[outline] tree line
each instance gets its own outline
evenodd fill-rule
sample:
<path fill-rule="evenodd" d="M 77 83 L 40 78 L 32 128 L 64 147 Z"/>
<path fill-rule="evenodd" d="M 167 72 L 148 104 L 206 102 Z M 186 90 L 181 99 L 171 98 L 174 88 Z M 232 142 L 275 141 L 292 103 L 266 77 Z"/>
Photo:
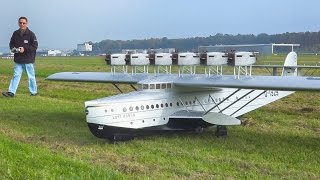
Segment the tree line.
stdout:
<path fill-rule="evenodd" d="M 256 35 L 251 34 L 245 35 L 237 35 L 223 34 L 219 33 L 215 35 L 207 37 L 194 37 L 190 38 L 170 39 L 166 37 L 160 38 L 153 38 L 141 40 L 102 40 L 101 42 L 93 43 L 93 50 L 99 52 L 110 53 L 121 52 L 122 49 L 139 49 L 162 48 L 175 48 L 179 51 L 196 51 L 199 45 L 200 46 L 217 45 L 221 44 L 225 45 L 248 44 L 262 44 L 279 43 L 300 44 L 300 47 L 295 50 L 299 52 L 312 53 L 316 53 L 320 52 L 320 31 L 318 32 L 305 32 L 293 33 L 285 32 L 287 33 L 269 35 L 265 33 L 263 33 Z"/>

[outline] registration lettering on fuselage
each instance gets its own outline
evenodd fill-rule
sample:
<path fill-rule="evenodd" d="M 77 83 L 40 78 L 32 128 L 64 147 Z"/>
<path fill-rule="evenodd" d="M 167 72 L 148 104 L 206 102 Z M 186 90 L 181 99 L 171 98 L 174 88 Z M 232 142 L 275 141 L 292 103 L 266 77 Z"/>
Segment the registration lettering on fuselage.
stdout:
<path fill-rule="evenodd" d="M 274 97 L 279 96 L 279 92 L 275 90 L 270 90 L 265 92 L 265 97 Z"/>
<path fill-rule="evenodd" d="M 114 120 L 115 119 L 125 119 L 135 117 L 135 113 L 123 113 L 125 114 L 120 114 L 112 116 Z"/>

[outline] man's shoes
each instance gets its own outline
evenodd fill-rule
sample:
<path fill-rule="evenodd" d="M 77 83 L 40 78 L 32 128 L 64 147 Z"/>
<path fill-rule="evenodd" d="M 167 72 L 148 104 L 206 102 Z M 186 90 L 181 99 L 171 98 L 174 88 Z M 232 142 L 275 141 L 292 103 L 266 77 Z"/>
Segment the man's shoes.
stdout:
<path fill-rule="evenodd" d="M 37 96 L 39 94 L 37 93 L 31 93 L 30 96 Z"/>
<path fill-rule="evenodd" d="M 2 95 L 6 97 L 14 97 L 14 93 L 10 92 L 2 92 Z"/>

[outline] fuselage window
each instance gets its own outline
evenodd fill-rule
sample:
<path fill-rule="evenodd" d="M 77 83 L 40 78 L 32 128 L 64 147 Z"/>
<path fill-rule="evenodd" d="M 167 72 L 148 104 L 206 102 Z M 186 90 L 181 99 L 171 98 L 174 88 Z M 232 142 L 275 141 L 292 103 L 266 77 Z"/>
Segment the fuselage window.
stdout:
<path fill-rule="evenodd" d="M 191 103 L 193 102 L 189 101 L 189 105 L 193 104 Z"/>
<path fill-rule="evenodd" d="M 160 89 L 160 84 L 156 84 L 156 89 Z"/>
<path fill-rule="evenodd" d="M 165 105 L 161 104 L 161 108 L 165 107 L 163 106 Z"/>
<path fill-rule="evenodd" d="M 185 101 L 185 105 L 188 105 L 188 103 L 189 102 Z"/>
<path fill-rule="evenodd" d="M 178 107 L 180 105 L 178 101 L 177 104 Z"/>
<path fill-rule="evenodd" d="M 154 109 L 154 105 L 151 105 L 151 108 Z"/>
<path fill-rule="evenodd" d="M 159 106 L 160 105 L 156 104 L 156 108 L 159 108 Z"/>
<path fill-rule="evenodd" d="M 161 85 L 161 89 L 166 89 L 166 84 L 164 83 L 162 84 Z"/>
<path fill-rule="evenodd" d="M 144 106 L 142 104 L 141 106 L 141 110 L 144 110 Z"/>
<path fill-rule="evenodd" d="M 139 107 L 137 105 L 135 109 L 136 109 L 137 112 L 139 109 Z"/>
<path fill-rule="evenodd" d="M 146 109 L 149 109 L 149 105 L 146 105 Z"/>
<path fill-rule="evenodd" d="M 155 84 L 150 84 L 150 89 L 155 89 Z"/>
<path fill-rule="evenodd" d="M 111 112 L 114 112 L 114 109 L 111 109 Z"/>
<path fill-rule="evenodd" d="M 168 107 L 168 103 L 165 103 L 165 106 Z"/>
<path fill-rule="evenodd" d="M 172 103 L 170 103 L 170 107 L 172 107 Z"/>
<path fill-rule="evenodd" d="M 132 111 L 133 111 L 133 107 L 129 107 L 129 110 Z"/>
<path fill-rule="evenodd" d="M 171 83 L 167 83 L 167 88 L 170 89 L 171 87 Z"/>
<path fill-rule="evenodd" d="M 125 106 L 123 109 L 123 112 L 126 112 L 127 110 Z"/>

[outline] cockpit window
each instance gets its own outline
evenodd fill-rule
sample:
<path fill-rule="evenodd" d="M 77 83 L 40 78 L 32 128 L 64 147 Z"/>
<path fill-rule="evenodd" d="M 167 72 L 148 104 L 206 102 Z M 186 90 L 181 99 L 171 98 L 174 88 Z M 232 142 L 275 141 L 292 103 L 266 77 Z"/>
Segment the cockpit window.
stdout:
<path fill-rule="evenodd" d="M 141 89 L 170 89 L 172 88 L 172 84 L 170 83 L 161 83 L 157 84 L 138 84 L 138 88 Z"/>
<path fill-rule="evenodd" d="M 164 83 L 162 84 L 161 85 L 161 89 L 166 89 L 166 84 Z"/>
<path fill-rule="evenodd" d="M 143 88 L 142 86 L 143 89 L 148 89 L 148 84 L 143 84 Z"/>

